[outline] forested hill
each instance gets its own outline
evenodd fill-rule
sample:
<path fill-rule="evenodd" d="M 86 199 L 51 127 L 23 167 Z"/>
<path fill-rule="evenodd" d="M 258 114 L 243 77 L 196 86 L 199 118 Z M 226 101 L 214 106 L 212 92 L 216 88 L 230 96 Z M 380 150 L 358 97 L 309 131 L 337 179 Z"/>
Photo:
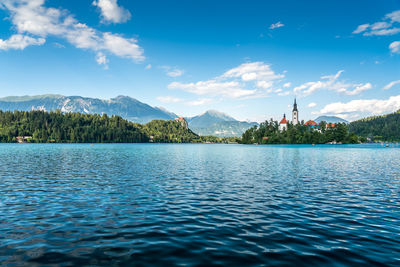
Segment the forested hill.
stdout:
<path fill-rule="evenodd" d="M 96 115 L 76 113 L 63 113 L 59 111 L 54 112 L 34 111 L 22 111 L 6 112 L 0 111 L 0 142 L 16 142 L 18 136 L 24 136 L 33 137 L 27 141 L 46 143 L 46 142 L 67 143 L 128 143 L 149 142 L 152 135 L 154 142 L 200 142 L 200 138 L 190 130 L 183 127 L 179 122 L 171 121 L 153 121 L 144 125 L 130 122 L 118 116 Z"/>
<path fill-rule="evenodd" d="M 400 110 L 395 113 L 390 114 L 381 116 L 377 116 L 365 118 L 357 121 L 352 122 L 349 124 L 349 128 L 350 132 L 354 133 L 359 136 L 366 137 L 370 138 L 376 141 L 400 141 Z"/>
<path fill-rule="evenodd" d="M 154 120 L 142 126 L 142 128 L 145 134 L 150 137 L 153 142 L 160 143 L 184 143 L 201 142 L 200 137 L 189 129 L 187 129 L 180 124 L 179 122 L 173 121 L 158 120 Z"/>

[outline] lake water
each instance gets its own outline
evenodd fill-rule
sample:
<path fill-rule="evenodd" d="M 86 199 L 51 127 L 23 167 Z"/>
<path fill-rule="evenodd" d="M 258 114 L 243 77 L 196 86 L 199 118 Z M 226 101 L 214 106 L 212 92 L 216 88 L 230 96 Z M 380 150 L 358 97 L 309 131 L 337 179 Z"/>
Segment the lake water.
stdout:
<path fill-rule="evenodd" d="M 226 265 L 278 265 L 283 264 L 301 266 L 326 265 L 332 266 L 355 265 L 400 265 L 400 146 L 386 148 L 379 145 L 325 146 L 260 146 L 195 144 L 1 144 L 0 149 L 0 261 L 3 266 L 65 266 L 158 265 L 162 266 L 185 265 Z"/>

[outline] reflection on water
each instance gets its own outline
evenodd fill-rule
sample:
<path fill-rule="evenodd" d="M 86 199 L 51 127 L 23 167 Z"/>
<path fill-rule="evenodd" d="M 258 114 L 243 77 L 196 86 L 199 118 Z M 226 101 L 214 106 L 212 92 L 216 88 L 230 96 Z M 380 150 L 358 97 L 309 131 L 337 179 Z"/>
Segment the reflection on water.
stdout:
<path fill-rule="evenodd" d="M 253 265 L 294 264 L 308 266 L 315 264 L 342 265 L 400 265 L 400 152 L 398 147 L 386 148 L 374 145 L 356 146 L 269 146 L 203 145 L 120 144 L 116 145 L 2 144 L 0 148 L 0 261 L 4 265 L 16 266 L 71 265 L 169 265 Z"/>

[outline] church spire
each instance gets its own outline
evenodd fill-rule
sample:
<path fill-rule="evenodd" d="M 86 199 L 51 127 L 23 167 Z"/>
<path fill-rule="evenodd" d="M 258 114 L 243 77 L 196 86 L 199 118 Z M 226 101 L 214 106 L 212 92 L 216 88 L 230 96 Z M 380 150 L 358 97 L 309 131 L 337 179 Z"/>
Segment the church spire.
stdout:
<path fill-rule="evenodd" d="M 294 100 L 294 104 L 292 114 L 292 121 L 293 125 L 297 125 L 299 122 L 298 112 L 296 98 Z"/>

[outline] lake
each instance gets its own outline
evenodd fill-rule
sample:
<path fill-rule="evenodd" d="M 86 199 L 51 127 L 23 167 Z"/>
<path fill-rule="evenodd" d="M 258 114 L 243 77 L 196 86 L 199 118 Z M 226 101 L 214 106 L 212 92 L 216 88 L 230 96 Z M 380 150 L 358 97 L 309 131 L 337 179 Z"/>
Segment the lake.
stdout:
<path fill-rule="evenodd" d="M 63 266 L 158 265 L 162 266 L 185 265 L 189 266 L 236 265 L 242 266 L 261 265 L 332 266 L 355 265 L 400 265 L 400 147 L 393 145 L 387 148 L 377 145 L 310 146 L 305 145 L 250 146 L 240 145 L 192 144 L 0 144 L 0 262 L 6 266 Z"/>

